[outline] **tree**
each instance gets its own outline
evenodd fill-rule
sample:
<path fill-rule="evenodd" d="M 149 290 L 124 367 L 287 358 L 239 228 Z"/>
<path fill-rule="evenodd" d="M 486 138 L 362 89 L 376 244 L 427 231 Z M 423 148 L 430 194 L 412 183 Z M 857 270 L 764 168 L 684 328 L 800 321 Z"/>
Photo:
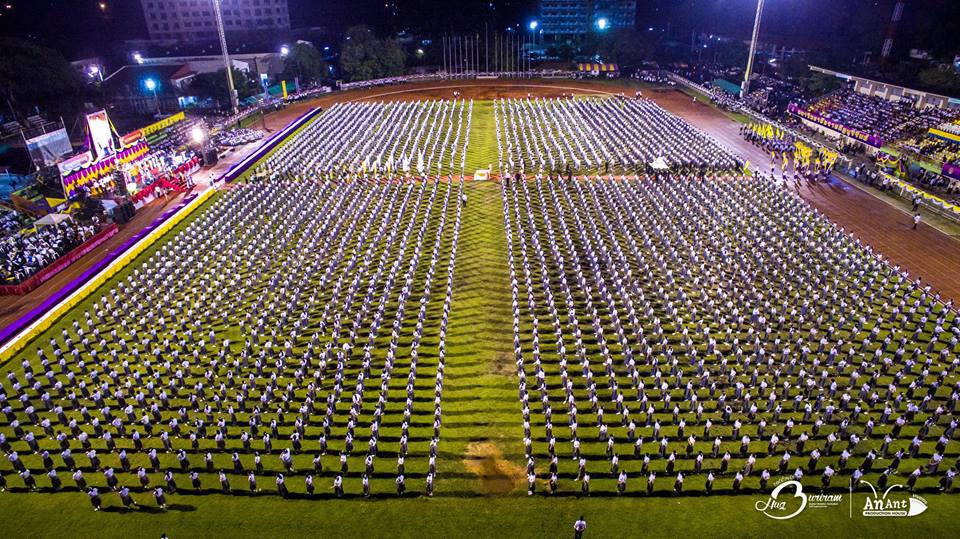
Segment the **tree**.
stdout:
<path fill-rule="evenodd" d="M 282 76 L 285 80 L 291 81 L 297 78 L 303 83 L 314 82 L 319 82 L 327 76 L 328 68 L 320 53 L 311 43 L 299 42 L 292 46 L 284 61 L 284 68 Z"/>
<path fill-rule="evenodd" d="M 341 67 L 351 80 L 367 80 L 400 75 L 404 72 L 406 56 L 403 50 L 394 39 L 379 40 L 373 34 L 369 27 L 360 25 L 349 28 L 341 48 Z"/>
<path fill-rule="evenodd" d="M 800 85 L 806 96 L 816 96 L 828 93 L 840 87 L 842 84 L 841 80 L 834 76 L 819 72 L 810 72 L 809 75 L 800 79 Z"/>
<path fill-rule="evenodd" d="M 201 73 L 196 76 L 191 83 L 189 89 L 196 97 L 214 99 L 217 103 L 219 108 L 227 108 L 230 102 L 225 68 L 213 73 Z M 238 94 L 238 99 L 243 100 L 254 95 L 262 93 L 262 87 L 245 71 L 232 67 L 232 75 L 235 88 Z"/>
<path fill-rule="evenodd" d="M 631 28 L 619 28 L 604 32 L 590 32 L 584 39 L 582 50 L 587 56 L 599 55 L 604 61 L 616 63 L 625 66 L 636 67 L 642 65 L 644 61 L 651 59 L 652 55 L 652 44 L 645 33 Z"/>
<path fill-rule="evenodd" d="M 938 68 L 927 68 L 920 71 L 917 76 L 920 83 L 925 86 L 935 91 L 950 94 L 955 94 L 960 92 L 960 75 L 955 71 L 951 69 Z"/>
<path fill-rule="evenodd" d="M 84 84 L 79 73 L 56 51 L 24 40 L 0 38 L 0 91 L 9 109 L 15 110 L 17 114 L 27 114 L 36 106 L 45 109 L 53 115 L 69 116 L 80 108 L 85 96 Z"/>

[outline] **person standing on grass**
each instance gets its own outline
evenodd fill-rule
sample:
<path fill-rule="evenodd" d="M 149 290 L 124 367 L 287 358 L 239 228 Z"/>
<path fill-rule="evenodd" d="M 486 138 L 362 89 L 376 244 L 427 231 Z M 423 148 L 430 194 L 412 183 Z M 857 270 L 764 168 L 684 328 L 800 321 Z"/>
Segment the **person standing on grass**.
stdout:
<path fill-rule="evenodd" d="M 91 503 L 95 511 L 100 511 L 102 506 L 102 500 L 99 493 L 98 489 L 94 487 L 90 489 L 86 492 L 90 498 Z"/>
<path fill-rule="evenodd" d="M 129 488 L 128 489 L 125 485 L 118 493 L 121 499 L 122 504 L 126 507 L 129 508 L 131 505 L 135 507 L 139 507 L 137 503 L 132 499 Z"/>
<path fill-rule="evenodd" d="M 574 524 L 575 539 L 582 539 L 583 534 L 587 527 L 587 524 L 582 514 Z"/>
<path fill-rule="evenodd" d="M 287 497 L 288 493 L 287 487 L 285 485 L 285 479 L 283 474 L 278 473 L 276 479 L 276 485 L 279 493 L 283 498 Z"/>
<path fill-rule="evenodd" d="M 156 500 L 158 507 L 164 510 L 167 508 L 167 505 L 164 491 L 162 487 L 156 487 L 154 490 L 154 496 Z"/>

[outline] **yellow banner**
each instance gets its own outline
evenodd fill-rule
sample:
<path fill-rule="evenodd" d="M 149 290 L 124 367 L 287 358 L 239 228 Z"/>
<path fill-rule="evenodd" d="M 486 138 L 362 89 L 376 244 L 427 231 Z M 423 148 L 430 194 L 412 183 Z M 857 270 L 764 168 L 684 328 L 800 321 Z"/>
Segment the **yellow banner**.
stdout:
<path fill-rule="evenodd" d="M 149 125 L 141 129 L 144 136 L 147 136 L 155 132 L 166 128 L 185 119 L 185 115 L 183 111 Z"/>

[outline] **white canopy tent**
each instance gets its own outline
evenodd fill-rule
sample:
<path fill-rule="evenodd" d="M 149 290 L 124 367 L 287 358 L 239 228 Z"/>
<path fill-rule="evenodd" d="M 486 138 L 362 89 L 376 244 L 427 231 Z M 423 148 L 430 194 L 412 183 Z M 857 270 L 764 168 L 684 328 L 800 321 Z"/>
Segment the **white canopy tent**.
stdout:
<path fill-rule="evenodd" d="M 58 225 L 67 221 L 72 221 L 72 217 L 68 215 L 60 213 L 51 213 L 36 221 L 34 224 L 37 228 L 48 226 Z"/>

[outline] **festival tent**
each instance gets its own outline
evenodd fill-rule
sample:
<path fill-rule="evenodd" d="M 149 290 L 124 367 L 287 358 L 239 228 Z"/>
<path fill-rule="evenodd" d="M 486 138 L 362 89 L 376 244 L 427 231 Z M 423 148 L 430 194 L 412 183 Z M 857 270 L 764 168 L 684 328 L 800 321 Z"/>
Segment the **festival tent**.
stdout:
<path fill-rule="evenodd" d="M 38 220 L 34 223 L 37 228 L 47 226 L 51 226 L 58 225 L 64 222 L 72 220 L 72 218 L 66 214 L 56 213 L 51 213 Z"/>
<path fill-rule="evenodd" d="M 660 156 L 655 159 L 650 165 L 653 169 L 658 170 L 668 170 L 669 166 L 666 162 L 664 157 Z"/>

